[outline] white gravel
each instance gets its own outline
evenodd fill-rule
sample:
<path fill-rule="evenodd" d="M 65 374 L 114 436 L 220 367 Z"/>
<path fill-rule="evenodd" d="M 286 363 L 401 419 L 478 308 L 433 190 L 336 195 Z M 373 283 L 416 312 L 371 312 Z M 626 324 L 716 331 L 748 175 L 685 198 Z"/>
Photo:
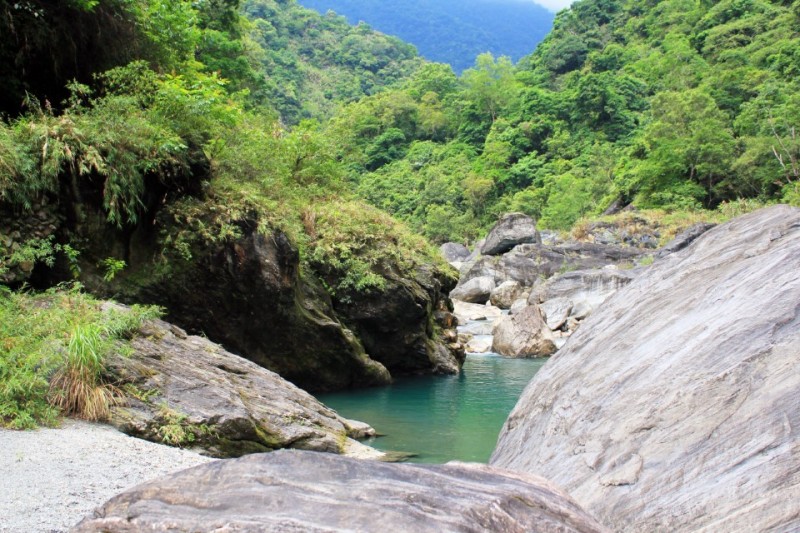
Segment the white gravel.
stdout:
<path fill-rule="evenodd" d="M 153 443 L 127 436 L 110 426 L 68 420 L 58 429 L 42 429 L 31 431 L 14 431 L 0 429 L 0 533 L 62 532 L 75 525 L 98 506 L 122 491 L 165 474 L 213 460 L 196 453 Z"/>

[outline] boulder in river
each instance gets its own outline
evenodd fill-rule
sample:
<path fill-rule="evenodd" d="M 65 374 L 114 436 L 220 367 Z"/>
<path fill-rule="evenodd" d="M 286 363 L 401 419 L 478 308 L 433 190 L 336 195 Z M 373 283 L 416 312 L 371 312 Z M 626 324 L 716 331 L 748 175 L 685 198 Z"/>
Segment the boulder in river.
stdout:
<path fill-rule="evenodd" d="M 364 423 L 344 419 L 310 395 L 269 370 L 229 352 L 205 338 L 187 335 L 183 330 L 160 320 L 154 320 L 146 323 L 131 340 L 132 353 L 125 355 L 116 355 L 109 360 L 109 370 L 128 399 L 127 404 L 113 407 L 111 424 L 127 434 L 156 442 L 199 449 L 214 457 L 232 457 L 284 448 L 295 448 L 378 458 L 384 454 L 352 439 L 374 435 L 374 430 Z"/>
<path fill-rule="evenodd" d="M 75 533 L 104 532 L 116 533 L 140 531 L 313 531 L 412 531 L 421 533 L 446 531 L 563 532 L 587 533 L 605 530 L 564 492 L 541 478 L 513 473 L 475 464 L 420 465 L 365 462 L 331 455 L 288 450 L 227 461 L 217 461 L 185 470 L 133 488 L 113 498 L 76 526 Z"/>
<path fill-rule="evenodd" d="M 547 357 L 556 351 L 556 347 L 552 333 L 545 323 L 540 310 L 537 306 L 529 306 L 516 314 L 502 317 L 494 326 L 493 351 L 502 355 L 512 357 Z"/>
<path fill-rule="evenodd" d="M 489 232 L 481 249 L 482 255 L 498 255 L 507 252 L 517 245 L 525 243 L 540 243 L 541 241 L 536 226 L 535 220 L 528 216 L 522 213 L 508 213 L 501 218 L 493 227 Z"/>
<path fill-rule="evenodd" d="M 800 528 L 800 326 L 800 209 L 777 205 L 743 216 L 706 232 L 687 247 L 659 260 L 611 297 L 573 334 L 566 346 L 541 369 L 529 384 L 502 430 L 491 465 L 541 475 L 563 487 L 603 523 L 619 531 L 794 531 Z"/>
<path fill-rule="evenodd" d="M 517 300 L 522 295 L 524 288 L 517 282 L 512 280 L 508 280 L 497 286 L 490 294 L 490 300 L 492 304 L 502 309 L 509 309 L 515 300 Z"/>

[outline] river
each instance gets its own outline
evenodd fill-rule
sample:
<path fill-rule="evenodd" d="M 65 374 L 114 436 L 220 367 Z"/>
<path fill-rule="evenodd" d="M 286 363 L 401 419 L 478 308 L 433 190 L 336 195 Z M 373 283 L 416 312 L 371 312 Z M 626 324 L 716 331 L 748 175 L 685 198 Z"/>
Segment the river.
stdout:
<path fill-rule="evenodd" d="M 424 463 L 443 463 L 451 460 L 487 462 L 495 445 L 501 427 L 528 382 L 544 363 L 545 359 L 510 359 L 491 354 L 469 354 L 460 375 L 454 376 L 425 376 L 397 379 L 392 386 L 318 395 L 319 399 L 343 416 L 369 423 L 383 436 L 369 440 L 365 443 L 382 450 L 417 454 L 409 461 Z"/>

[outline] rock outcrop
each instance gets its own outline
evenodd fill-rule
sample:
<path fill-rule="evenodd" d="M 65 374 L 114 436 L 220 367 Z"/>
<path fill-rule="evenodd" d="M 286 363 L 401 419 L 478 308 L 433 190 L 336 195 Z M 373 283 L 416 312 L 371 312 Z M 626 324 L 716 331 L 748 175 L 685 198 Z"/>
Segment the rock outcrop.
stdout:
<path fill-rule="evenodd" d="M 429 373 L 450 374 L 457 373 L 463 363 L 464 351 L 458 346 L 447 346 L 436 336 L 435 327 L 448 331 L 456 321 L 450 313 L 451 303 L 446 295 L 453 288 L 454 280 L 447 279 L 433 268 L 421 267 L 407 277 L 393 271 L 385 271 L 381 273 L 387 284 L 381 291 L 362 293 L 352 291 L 333 298 L 333 305 L 336 315 L 352 329 L 371 358 L 385 367 L 394 375 L 409 375 Z"/>
<path fill-rule="evenodd" d="M 587 533 L 605 531 L 592 517 L 583 511 L 563 492 L 545 480 L 536 477 L 511 473 L 481 465 L 452 464 L 444 465 L 387 464 L 360 461 L 324 454 L 294 451 L 281 451 L 228 461 L 217 461 L 189 469 L 134 488 L 113 498 L 74 528 L 75 533 L 153 531 L 396 531 L 437 532 L 444 531 L 565 532 Z"/>
<path fill-rule="evenodd" d="M 113 407 L 111 423 L 125 433 L 152 441 L 200 449 L 206 454 L 217 457 L 237 457 L 245 454 L 290 448 L 348 454 L 379 459 L 383 454 L 352 439 L 374 435 L 374 430 L 365 424 L 344 419 L 310 395 L 274 373 L 231 353 L 202 337 L 189 336 L 179 328 L 157 319 L 146 323 L 131 341 L 132 353 L 111 357 L 109 370 L 128 399 L 126 404 Z"/>
<path fill-rule="evenodd" d="M 494 326 L 492 350 L 502 355 L 513 357 L 544 357 L 552 355 L 556 350 L 553 335 L 545 322 L 540 309 L 536 306 L 528 306 L 516 314 L 505 316 L 498 320 Z"/>
<path fill-rule="evenodd" d="M 621 531 L 721 531 L 794 530 L 800 528 L 800 376 L 798 369 L 800 339 L 800 210 L 781 205 L 746 215 L 707 232 L 688 247 L 660 259 L 612 297 L 580 327 L 564 348 L 535 376 L 505 424 L 490 463 L 495 466 L 541 475 L 563 487 L 603 523 Z"/>
<path fill-rule="evenodd" d="M 507 252 L 517 245 L 527 243 L 540 243 L 541 239 L 536 228 L 536 223 L 534 219 L 522 213 L 510 213 L 503 216 L 493 227 L 489 232 L 480 250 L 483 255 L 498 255 Z"/>

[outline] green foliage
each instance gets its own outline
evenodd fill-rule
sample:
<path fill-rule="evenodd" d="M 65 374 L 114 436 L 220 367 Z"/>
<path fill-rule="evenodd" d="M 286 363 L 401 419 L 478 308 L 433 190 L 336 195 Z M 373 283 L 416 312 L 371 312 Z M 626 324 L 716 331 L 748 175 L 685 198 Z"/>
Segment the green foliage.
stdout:
<path fill-rule="evenodd" d="M 52 291 L 37 295 L 16 293 L 0 288 L 0 425 L 20 429 L 33 427 L 39 424 L 54 425 L 60 413 L 93 419 L 106 417 L 108 407 L 117 397 L 113 389 L 109 387 L 104 363 L 108 354 L 121 349 L 120 342 L 138 328 L 143 320 L 157 316 L 158 312 L 155 308 L 135 307 L 129 311 L 101 311 L 100 303 L 76 289 Z"/>
<path fill-rule="evenodd" d="M 411 276 L 418 266 L 432 263 L 441 264 L 441 260 L 435 250 L 422 238 L 414 234 L 401 224 L 379 210 L 365 206 L 361 202 L 338 201 L 314 205 L 306 217 L 310 240 L 309 244 L 310 252 L 308 257 L 310 264 L 326 281 L 332 293 L 342 299 L 346 299 L 349 292 L 367 292 L 384 289 L 387 275 Z"/>

